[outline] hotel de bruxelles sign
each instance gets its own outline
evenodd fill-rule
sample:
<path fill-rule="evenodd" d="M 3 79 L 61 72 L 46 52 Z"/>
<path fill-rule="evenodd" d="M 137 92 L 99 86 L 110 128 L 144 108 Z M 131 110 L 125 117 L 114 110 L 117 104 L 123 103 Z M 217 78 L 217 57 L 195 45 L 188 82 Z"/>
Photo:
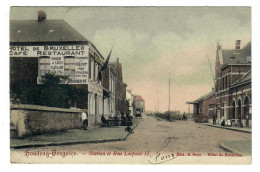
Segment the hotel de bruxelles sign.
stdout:
<path fill-rule="evenodd" d="M 9 53 L 10 57 L 46 57 L 50 59 L 48 63 L 49 63 L 49 67 L 50 73 L 53 73 L 59 75 L 65 75 L 64 70 L 65 72 L 65 58 L 68 57 L 72 57 L 76 60 L 72 60 L 68 65 L 71 65 L 75 67 L 75 76 L 70 76 L 68 82 L 70 84 L 88 84 L 88 59 L 89 47 L 85 45 L 64 45 L 60 46 L 10 46 L 10 48 Z M 41 82 L 41 77 L 37 77 L 37 83 L 40 84 Z"/>

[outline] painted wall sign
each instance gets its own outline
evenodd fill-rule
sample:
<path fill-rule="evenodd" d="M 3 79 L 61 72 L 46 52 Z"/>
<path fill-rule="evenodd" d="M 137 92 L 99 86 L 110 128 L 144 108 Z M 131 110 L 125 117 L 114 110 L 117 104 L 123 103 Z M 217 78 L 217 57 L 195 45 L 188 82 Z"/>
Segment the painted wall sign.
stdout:
<path fill-rule="evenodd" d="M 68 84 L 88 84 L 88 63 L 89 47 L 85 45 L 64 45 L 60 46 L 10 46 L 10 50 L 9 53 L 11 57 L 38 57 L 39 59 L 42 57 L 46 58 L 50 58 L 50 64 L 43 64 L 43 68 L 49 65 L 49 72 L 58 75 L 69 76 Z M 41 84 L 42 82 L 41 76 L 38 76 L 37 81 L 38 84 Z M 41 65 L 38 59 L 39 66 Z M 39 69 L 40 70 L 41 66 Z"/>
<path fill-rule="evenodd" d="M 64 58 L 62 57 L 50 57 L 50 72 L 55 74 L 58 75 L 64 75 Z"/>
<path fill-rule="evenodd" d="M 67 56 L 87 56 L 89 47 L 85 45 L 63 45 L 59 46 L 10 46 L 9 51 L 9 55 L 12 57 L 31 57 L 50 56 L 54 57 Z"/>

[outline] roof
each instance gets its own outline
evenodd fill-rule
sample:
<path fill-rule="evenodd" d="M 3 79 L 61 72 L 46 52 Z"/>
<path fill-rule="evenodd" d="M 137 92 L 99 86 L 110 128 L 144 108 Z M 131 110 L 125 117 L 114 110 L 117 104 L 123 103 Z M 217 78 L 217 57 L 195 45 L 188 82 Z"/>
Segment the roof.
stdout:
<path fill-rule="evenodd" d="M 140 96 L 136 96 L 136 101 L 144 101 L 144 99 Z"/>
<path fill-rule="evenodd" d="M 241 84 L 248 81 L 251 81 L 251 70 L 249 71 L 244 75 L 237 81 L 231 86 L 237 86 L 235 85 Z"/>
<path fill-rule="evenodd" d="M 205 100 L 211 96 L 215 94 L 215 91 L 212 91 L 202 96 L 198 99 L 192 102 L 185 102 L 188 104 L 196 104 L 200 102 L 201 101 Z"/>
<path fill-rule="evenodd" d="M 63 42 L 84 41 L 89 41 L 85 38 L 67 23 L 63 20 L 44 20 L 43 22 L 39 22 L 36 20 L 10 20 L 10 42 L 20 42 L 18 43 L 24 42 L 28 43 L 33 42 Z"/>
<path fill-rule="evenodd" d="M 251 42 L 248 43 L 248 44 L 241 49 L 224 50 L 222 50 L 223 64 L 231 63 L 233 64 L 244 63 L 248 63 L 247 58 L 249 55 L 251 58 Z"/>

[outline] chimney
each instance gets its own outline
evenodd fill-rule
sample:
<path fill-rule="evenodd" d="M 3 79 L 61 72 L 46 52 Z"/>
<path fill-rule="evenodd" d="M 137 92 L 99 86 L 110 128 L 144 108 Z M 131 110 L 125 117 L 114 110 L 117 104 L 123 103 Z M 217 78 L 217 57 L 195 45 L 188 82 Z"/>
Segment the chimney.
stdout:
<path fill-rule="evenodd" d="M 221 46 L 218 42 L 217 44 L 217 49 L 220 50 L 221 50 Z"/>
<path fill-rule="evenodd" d="M 236 40 L 235 45 L 235 49 L 238 50 L 240 49 L 240 46 L 241 40 Z"/>
<path fill-rule="evenodd" d="M 40 10 L 39 12 L 38 10 L 38 22 L 44 22 L 42 21 L 46 20 L 46 13 L 44 11 Z"/>
<path fill-rule="evenodd" d="M 116 63 L 119 63 L 119 58 L 116 58 Z"/>

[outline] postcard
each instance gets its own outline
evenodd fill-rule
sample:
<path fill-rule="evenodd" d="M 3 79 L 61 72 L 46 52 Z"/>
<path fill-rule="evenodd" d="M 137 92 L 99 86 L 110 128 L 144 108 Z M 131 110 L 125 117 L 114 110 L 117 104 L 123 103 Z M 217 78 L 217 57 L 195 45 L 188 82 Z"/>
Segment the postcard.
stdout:
<path fill-rule="evenodd" d="M 10 10 L 9 54 L 10 68 L 10 163 L 27 164 L 144 164 L 150 165 L 181 164 L 213 164 L 250 165 L 252 160 L 252 128 L 251 15 L 251 7 L 245 6 L 178 6 L 115 6 L 105 7 L 63 6 L 34 6 L 12 6 Z"/>

